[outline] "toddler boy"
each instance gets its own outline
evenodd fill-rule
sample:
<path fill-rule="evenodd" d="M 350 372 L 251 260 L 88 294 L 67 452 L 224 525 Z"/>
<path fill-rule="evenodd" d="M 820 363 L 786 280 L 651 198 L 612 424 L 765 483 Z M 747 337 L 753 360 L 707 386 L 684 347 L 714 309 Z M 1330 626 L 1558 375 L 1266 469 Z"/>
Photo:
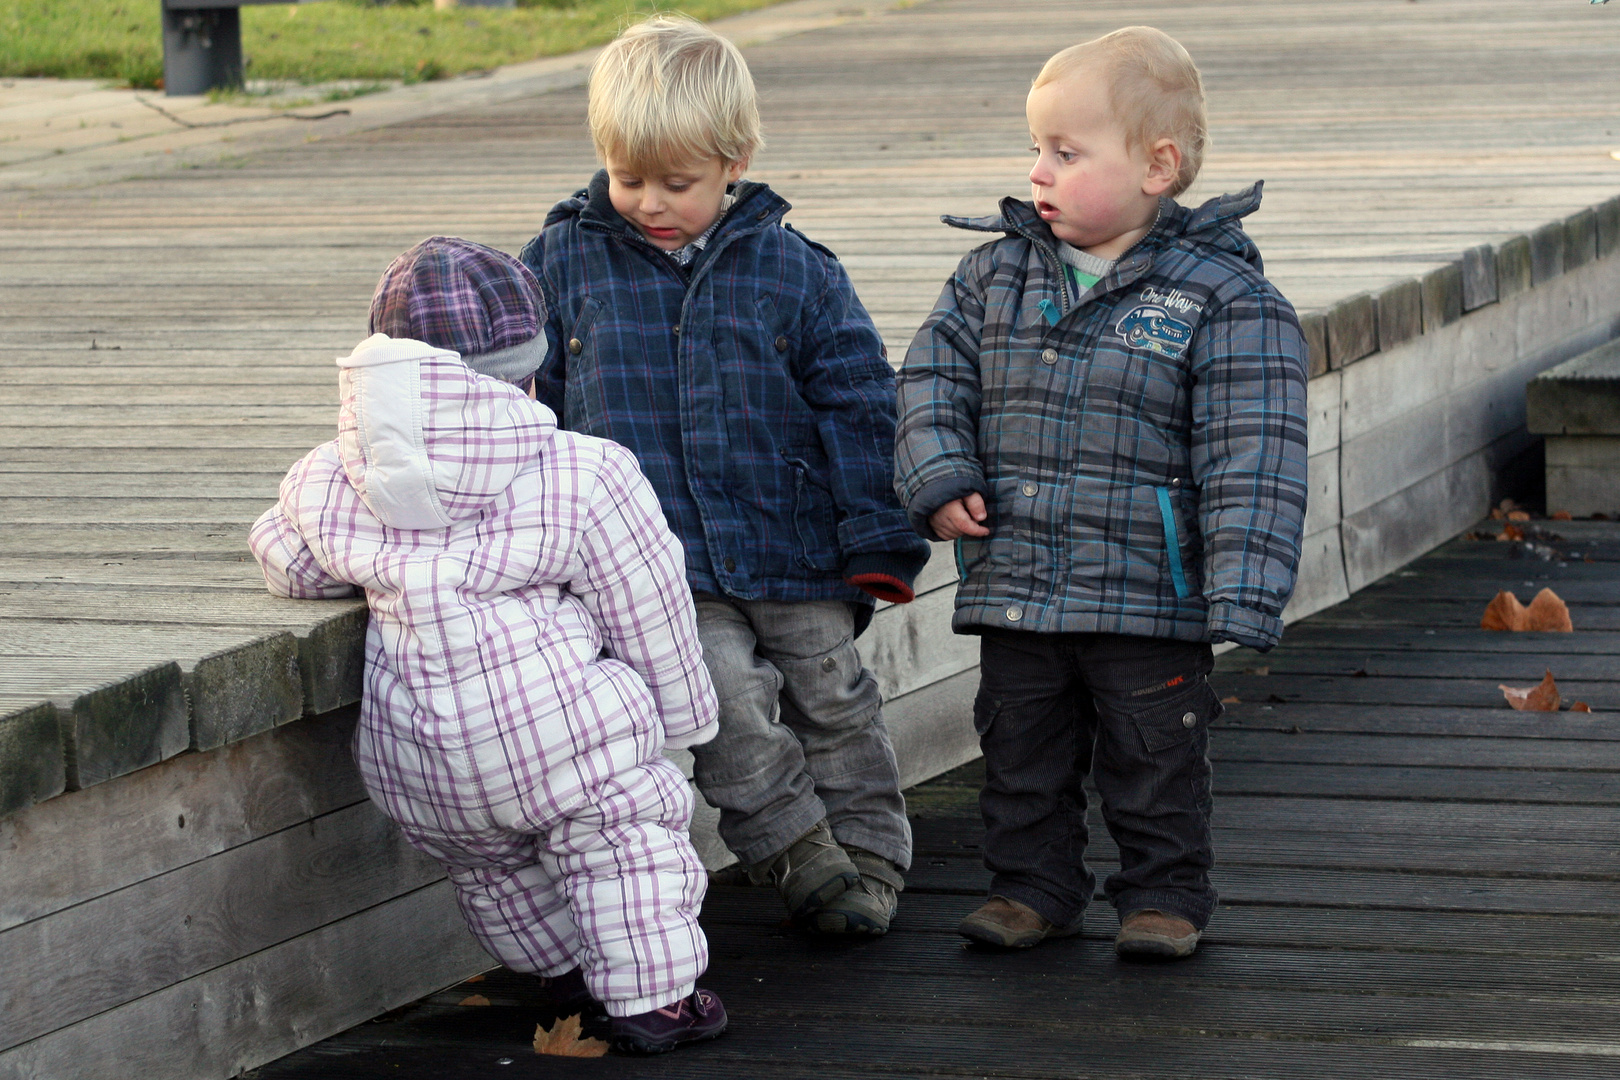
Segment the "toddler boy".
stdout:
<path fill-rule="evenodd" d="M 1061 51 L 1046 62 L 1026 100 L 1033 154 L 1032 201 L 1003 199 L 1000 215 L 947 224 L 1006 235 L 967 254 L 912 344 L 901 372 L 897 490 L 922 535 L 957 542 L 962 573 L 953 628 L 981 636 L 981 686 L 973 710 L 987 769 L 981 798 L 991 898 L 959 926 L 967 938 L 1011 948 L 1077 932 L 1095 882 L 1083 859 L 1087 836 L 1084 778 L 1092 772 L 1121 863 L 1104 888 L 1120 917 L 1119 954 L 1190 955 L 1214 908 L 1207 729 L 1222 707 L 1207 681 L 1214 641 L 1234 641 L 1263 650 L 1276 644 L 1296 574 L 1306 494 L 1305 345 L 1292 307 L 1262 275 L 1260 256 L 1238 222 L 1260 205 L 1259 185 L 1188 210 L 1172 200 L 1196 177 L 1206 138 L 1201 77 L 1184 48 L 1158 30 L 1135 26 Z"/>
<path fill-rule="evenodd" d="M 526 382 L 544 348 L 542 304 L 533 274 L 508 255 L 465 241 L 437 236 L 404 253 L 386 271 L 372 303 L 371 336 L 338 362 L 342 400 L 337 439 L 314 450 L 288 472 L 278 502 L 253 526 L 251 544 L 273 593 L 294 598 L 344 597 L 362 588 L 370 605 L 363 704 L 353 748 L 365 788 L 411 844 L 444 864 L 469 927 L 489 953 L 510 968 L 544 977 L 554 1006 L 565 1013 L 605 1005 L 609 1039 L 620 1051 L 659 1052 L 722 1033 L 727 1015 L 717 996 L 693 986 L 709 959 L 697 916 L 708 878 L 687 834 L 693 804 L 688 784 L 660 751 L 712 738 L 717 704 L 700 655 L 679 549 L 631 455 L 608 442 L 558 430 L 552 412 L 503 379 Z"/>
<path fill-rule="evenodd" d="M 914 534 L 893 493 L 894 381 L 880 339 L 837 259 L 781 221 L 789 205 L 764 185 L 741 179 L 761 140 L 753 82 L 738 49 L 692 19 L 658 16 L 629 29 L 605 50 L 591 71 L 589 125 L 603 168 L 580 193 L 556 206 L 521 256 L 540 278 L 550 310 L 551 346 L 537 375 L 536 397 L 558 409 L 565 427 L 620 442 L 638 457 L 684 550 L 703 652 L 720 700 L 719 736 L 693 749 L 697 787 L 720 811 L 719 835 L 759 883 L 774 883 L 795 920 L 826 933 L 882 934 L 889 928 L 911 853 L 910 833 L 876 683 L 853 644 L 871 616 L 873 597 L 906 603 L 929 548 Z"/>

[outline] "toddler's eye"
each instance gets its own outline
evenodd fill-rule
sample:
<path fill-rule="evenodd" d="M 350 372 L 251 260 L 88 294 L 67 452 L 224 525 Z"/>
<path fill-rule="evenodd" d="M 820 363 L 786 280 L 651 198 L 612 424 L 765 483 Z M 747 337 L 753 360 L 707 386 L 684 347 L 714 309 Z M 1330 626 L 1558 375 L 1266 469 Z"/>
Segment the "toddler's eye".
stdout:
<path fill-rule="evenodd" d="M 1067 163 L 1071 162 L 1076 156 L 1073 152 L 1067 151 L 1057 151 L 1056 155 L 1060 161 Z"/>

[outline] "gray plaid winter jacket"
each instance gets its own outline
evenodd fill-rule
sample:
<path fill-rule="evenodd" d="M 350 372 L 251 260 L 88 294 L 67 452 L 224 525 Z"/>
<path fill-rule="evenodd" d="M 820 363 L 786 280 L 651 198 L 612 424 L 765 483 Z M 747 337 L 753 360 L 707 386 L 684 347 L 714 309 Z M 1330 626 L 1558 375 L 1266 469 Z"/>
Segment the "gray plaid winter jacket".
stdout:
<path fill-rule="evenodd" d="M 989 537 L 958 540 L 959 587 L 954 628 L 969 633 L 986 626 L 1042 632 L 1105 632 L 1272 647 L 1281 636 L 1281 613 L 1294 588 L 1306 501 L 1306 348 L 1293 308 L 1263 276 L 1260 255 L 1238 221 L 1260 205 L 1259 184 L 1189 210 L 1166 198 L 1148 235 L 1118 260 L 1112 272 L 1077 298 L 1071 292 L 1048 227 L 1027 201 L 1004 199 L 999 216 L 944 220 L 955 227 L 1008 234 L 966 255 L 911 345 L 898 381 L 897 491 L 917 531 L 932 537 L 928 519 L 941 505 L 976 491 L 987 500 Z"/>

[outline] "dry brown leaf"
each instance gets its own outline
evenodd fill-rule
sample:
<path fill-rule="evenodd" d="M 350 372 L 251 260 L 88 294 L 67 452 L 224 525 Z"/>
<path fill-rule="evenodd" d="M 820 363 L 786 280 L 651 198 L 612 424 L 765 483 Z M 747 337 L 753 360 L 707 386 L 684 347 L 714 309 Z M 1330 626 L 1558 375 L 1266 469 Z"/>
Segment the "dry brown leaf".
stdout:
<path fill-rule="evenodd" d="M 464 1006 L 489 1006 L 491 1003 L 490 999 L 480 994 L 474 994 L 466 997 L 459 1001 L 457 1005 Z"/>
<path fill-rule="evenodd" d="M 1572 516 L 1570 512 L 1566 511 L 1559 511 L 1550 515 L 1550 520 L 1568 521 L 1572 520 Z"/>
<path fill-rule="evenodd" d="M 1493 520 L 1504 520 L 1505 514 L 1499 508 L 1493 508 L 1490 512 L 1490 518 Z"/>
<path fill-rule="evenodd" d="M 1518 631 L 1524 629 L 1527 617 L 1526 610 L 1513 593 L 1503 590 L 1498 593 L 1486 608 L 1480 624 L 1483 629 L 1497 631 Z"/>
<path fill-rule="evenodd" d="M 1499 631 L 1572 632 L 1573 628 L 1567 605 L 1551 588 L 1543 588 L 1533 599 L 1528 608 L 1521 604 L 1515 594 L 1504 590 L 1499 592 L 1486 608 L 1480 624 L 1482 629 Z"/>
<path fill-rule="evenodd" d="M 1585 713 L 1591 714 L 1592 710 L 1586 702 L 1576 701 L 1569 706 L 1569 711 Z"/>
<path fill-rule="evenodd" d="M 1524 535 L 1523 530 L 1516 525 L 1509 523 L 1504 525 L 1504 530 L 1498 537 L 1499 540 L 1515 541 L 1524 541 Z"/>
<path fill-rule="evenodd" d="M 1222 704 L 1240 704 L 1241 700 L 1238 696 L 1232 695 L 1220 699 Z"/>
<path fill-rule="evenodd" d="M 1567 605 L 1558 595 L 1549 588 L 1543 588 L 1534 598 L 1526 610 L 1526 630 L 1542 632 L 1573 632 L 1573 627 Z"/>
<path fill-rule="evenodd" d="M 537 1025 L 533 1043 L 536 1054 L 586 1058 L 603 1056 L 607 1053 L 608 1044 L 601 1040 L 581 1037 L 581 1016 L 576 1014 L 565 1018 L 558 1019 L 550 1029 Z"/>
<path fill-rule="evenodd" d="M 1512 708 L 1520 711 L 1555 712 L 1559 709 L 1560 697 L 1550 669 L 1545 674 L 1543 679 L 1537 686 L 1522 689 L 1499 685 L 1507 701 Z"/>
<path fill-rule="evenodd" d="M 465 979 L 463 984 L 472 984 L 485 981 L 487 975 L 479 974 Z"/>
<path fill-rule="evenodd" d="M 1530 513 L 1520 510 L 1512 510 L 1507 515 L 1507 520 L 1514 522 L 1523 522 L 1531 520 Z"/>

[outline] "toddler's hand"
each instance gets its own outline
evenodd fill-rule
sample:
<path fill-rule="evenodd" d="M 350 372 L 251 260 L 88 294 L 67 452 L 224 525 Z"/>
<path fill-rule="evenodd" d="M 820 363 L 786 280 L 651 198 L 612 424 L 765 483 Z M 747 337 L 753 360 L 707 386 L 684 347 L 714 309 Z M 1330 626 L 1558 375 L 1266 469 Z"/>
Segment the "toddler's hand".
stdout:
<path fill-rule="evenodd" d="M 987 517 L 987 511 L 982 496 L 977 491 L 961 499 L 954 500 L 943 505 L 930 516 L 929 524 L 936 536 L 943 540 L 953 540 L 962 536 L 978 537 L 989 536 L 990 530 L 981 524 Z"/>

